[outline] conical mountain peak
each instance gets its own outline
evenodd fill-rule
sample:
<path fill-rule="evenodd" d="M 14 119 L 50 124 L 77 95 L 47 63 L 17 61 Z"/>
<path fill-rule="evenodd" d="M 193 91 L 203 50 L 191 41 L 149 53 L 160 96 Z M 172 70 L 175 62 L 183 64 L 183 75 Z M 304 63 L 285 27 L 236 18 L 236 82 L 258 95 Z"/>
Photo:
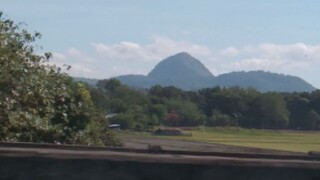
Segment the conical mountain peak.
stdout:
<path fill-rule="evenodd" d="M 183 52 L 178 53 L 172 56 L 169 57 L 183 58 L 194 58 L 188 53 L 183 51 Z"/>
<path fill-rule="evenodd" d="M 184 80 L 197 79 L 205 77 L 211 77 L 213 76 L 209 70 L 197 59 L 193 57 L 189 54 L 185 52 L 181 52 L 177 54 L 176 54 L 165 59 L 156 65 L 154 69 L 150 72 L 148 76 L 154 78 L 159 79 L 169 79 Z"/>

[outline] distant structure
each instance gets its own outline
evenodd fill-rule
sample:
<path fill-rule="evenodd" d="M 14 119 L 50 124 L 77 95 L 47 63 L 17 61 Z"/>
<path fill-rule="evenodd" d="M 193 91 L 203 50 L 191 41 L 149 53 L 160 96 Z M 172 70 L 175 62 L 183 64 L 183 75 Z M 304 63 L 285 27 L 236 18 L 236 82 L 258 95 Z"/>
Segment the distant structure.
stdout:
<path fill-rule="evenodd" d="M 119 124 L 110 124 L 108 127 L 111 129 L 116 130 L 120 130 L 121 129 L 121 125 Z"/>
<path fill-rule="evenodd" d="M 175 128 L 163 128 L 165 129 L 160 128 L 158 129 L 155 131 L 154 130 L 154 135 L 170 135 L 168 136 L 173 135 L 183 135 L 183 131 L 181 129 Z"/>
<path fill-rule="evenodd" d="M 118 113 L 110 113 L 112 114 L 108 114 L 105 116 L 107 119 L 110 118 L 115 117 L 117 114 Z"/>

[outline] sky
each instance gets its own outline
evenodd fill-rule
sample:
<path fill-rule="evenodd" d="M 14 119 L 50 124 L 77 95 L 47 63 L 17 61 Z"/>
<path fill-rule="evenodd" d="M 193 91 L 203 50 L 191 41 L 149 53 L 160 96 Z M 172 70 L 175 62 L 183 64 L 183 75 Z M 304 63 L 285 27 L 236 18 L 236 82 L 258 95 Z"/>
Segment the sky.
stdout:
<path fill-rule="evenodd" d="M 193 0 L 131 0 L 127 1 L 121 0 L 57 0 L 53 1 L 33 0 L 1 0 L 0 9 L 6 17 L 18 22 L 25 22 L 25 28 L 32 32 L 36 31 L 42 33 L 42 39 L 35 43 L 44 47 L 37 51 L 54 53 L 51 62 L 60 66 L 67 64 L 73 66 L 68 73 L 73 76 L 93 78 L 107 78 L 127 74 L 148 74 L 157 63 L 169 56 L 184 51 L 198 59 L 215 75 L 236 71 L 262 70 L 300 77 L 320 89 L 320 25 L 319 21 L 320 13 L 320 0 L 298 0 L 204 0 L 199 1 Z"/>

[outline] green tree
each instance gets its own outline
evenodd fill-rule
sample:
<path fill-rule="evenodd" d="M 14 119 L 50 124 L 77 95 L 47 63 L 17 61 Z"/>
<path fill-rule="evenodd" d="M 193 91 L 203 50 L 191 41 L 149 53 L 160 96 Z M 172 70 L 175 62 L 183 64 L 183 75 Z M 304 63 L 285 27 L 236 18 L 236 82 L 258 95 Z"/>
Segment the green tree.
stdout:
<path fill-rule="evenodd" d="M 168 107 L 168 112 L 167 116 L 170 115 L 169 117 L 173 117 L 173 113 L 174 114 L 178 115 L 179 125 L 184 126 L 190 126 L 201 125 L 204 123 L 205 117 L 199 110 L 197 106 L 193 103 L 189 101 L 179 100 L 168 100 L 166 103 L 167 109 Z"/>
<path fill-rule="evenodd" d="M 316 111 L 312 110 L 310 110 L 307 114 L 305 118 L 304 119 L 304 127 L 302 128 L 310 130 L 315 130 L 319 128 L 320 122 L 320 116 Z"/>
<path fill-rule="evenodd" d="M 286 106 L 283 96 L 277 93 L 265 93 L 258 97 L 256 101 L 256 104 L 258 108 L 259 114 L 259 120 L 261 129 L 262 128 L 277 128 L 275 129 L 282 128 L 286 128 L 289 122 L 289 113 Z"/>
<path fill-rule="evenodd" d="M 157 125 L 160 123 L 164 123 L 165 118 L 166 120 L 166 115 L 167 109 L 165 105 L 161 104 L 152 104 L 148 107 L 149 109 L 148 108 L 148 113 L 152 118 L 152 122 L 151 120 L 150 124 Z"/>
<path fill-rule="evenodd" d="M 310 101 L 308 98 L 304 97 L 300 94 L 295 93 L 293 94 L 287 95 L 286 100 L 287 106 L 290 113 L 290 118 L 289 127 L 293 129 L 305 129 L 306 125 L 305 118 L 310 110 L 311 110 L 310 105 Z"/>
<path fill-rule="evenodd" d="M 90 131 L 95 123 L 105 127 L 107 124 L 106 118 L 97 120 L 98 113 L 92 103 L 90 93 L 81 83 L 76 83 L 59 67 L 47 64 L 51 57 L 51 53 L 47 53 L 40 55 L 34 52 L 34 42 L 41 37 L 40 33 L 31 34 L 9 19 L 2 18 L 2 13 L 0 13 L 0 116 L 0 140 L 5 141 L 21 141 L 44 142 L 51 142 L 58 141 L 62 143 L 71 143 L 94 144 L 99 141 L 98 145 L 117 145 L 116 140 L 107 142 L 98 138 L 113 139 L 107 129 L 103 131 Z M 86 143 L 78 140 L 91 139 L 92 141 Z M 90 133 L 83 132 L 90 132 L 95 135 L 89 138 Z M 81 133 L 83 138 L 78 138 Z M 66 69 L 70 69 L 67 65 Z"/>
<path fill-rule="evenodd" d="M 220 113 L 221 112 L 215 112 L 212 116 L 207 119 L 206 124 L 208 126 L 235 126 L 234 122 L 232 120 L 228 115 Z"/>

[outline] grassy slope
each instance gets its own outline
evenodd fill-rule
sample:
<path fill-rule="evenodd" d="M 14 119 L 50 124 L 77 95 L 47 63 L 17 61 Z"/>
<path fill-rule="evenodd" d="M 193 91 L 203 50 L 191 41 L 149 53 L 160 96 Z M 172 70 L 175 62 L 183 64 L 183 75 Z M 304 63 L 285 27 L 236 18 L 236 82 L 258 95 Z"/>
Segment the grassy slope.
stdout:
<path fill-rule="evenodd" d="M 316 151 L 320 151 L 320 132 L 311 132 L 289 131 L 263 130 L 244 129 L 236 128 L 206 128 L 202 130 L 192 130 L 192 137 L 185 137 L 171 136 L 170 138 L 187 140 L 204 142 L 211 143 L 217 143 L 231 145 L 262 148 L 271 149 L 301 152 Z"/>

